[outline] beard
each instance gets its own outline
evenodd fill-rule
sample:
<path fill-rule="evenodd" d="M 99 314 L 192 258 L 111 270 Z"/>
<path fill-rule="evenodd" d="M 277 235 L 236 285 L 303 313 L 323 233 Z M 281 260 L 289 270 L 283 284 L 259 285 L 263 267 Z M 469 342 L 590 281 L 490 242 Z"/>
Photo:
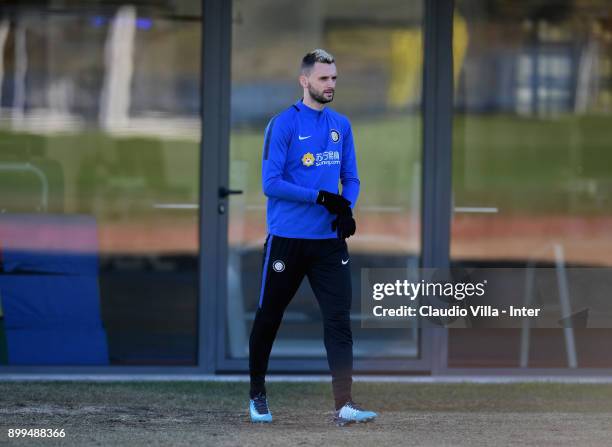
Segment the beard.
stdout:
<path fill-rule="evenodd" d="M 308 86 L 308 90 L 311 97 L 314 100 L 321 104 L 325 104 L 330 102 L 333 101 L 334 93 L 333 91 L 329 99 L 325 97 L 323 92 L 316 91 L 312 86 Z"/>

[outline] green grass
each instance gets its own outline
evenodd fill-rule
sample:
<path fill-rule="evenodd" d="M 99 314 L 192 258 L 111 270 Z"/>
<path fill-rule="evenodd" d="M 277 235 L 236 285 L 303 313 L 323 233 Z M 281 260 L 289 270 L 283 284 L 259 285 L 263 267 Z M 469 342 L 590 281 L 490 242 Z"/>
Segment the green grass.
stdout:
<path fill-rule="evenodd" d="M 13 162 L 19 163 L 30 162 L 44 170 L 50 183 L 50 212 L 63 209 L 68 212 L 96 214 L 100 219 L 129 208 L 132 213 L 146 213 L 154 202 L 174 201 L 183 202 L 196 202 L 199 188 L 199 143 L 177 140 L 161 140 L 150 138 L 116 138 L 99 132 L 88 132 L 66 135 L 42 136 L 2 131 L 0 135 L 0 163 Z M 27 211 L 40 201 L 40 182 L 30 174 L 3 172 L 0 181 L 0 192 L 3 205 Z"/>
<path fill-rule="evenodd" d="M 584 117 L 569 116 L 546 120 L 500 115 L 467 116 L 457 115 L 454 121 L 453 146 L 453 192 L 455 205 L 497 206 L 504 213 L 606 214 L 611 204 L 612 190 L 612 128 L 607 117 L 590 116 Z M 153 202 L 168 201 L 197 202 L 199 179 L 199 145 L 195 142 L 146 138 L 115 138 L 95 132 L 61 136 L 40 136 L 2 131 L 2 161 L 35 159 L 40 156 L 56 161 L 64 178 L 65 188 L 61 193 L 68 211 L 110 216 L 128 208 L 131 213 L 145 213 Z M 360 205 L 411 207 L 413 198 L 420 196 L 420 171 L 422 136 L 420 116 L 405 115 L 374 119 L 354 119 L 353 123 L 362 187 Z M 261 192 L 261 150 L 264 129 L 234 130 L 231 135 L 231 187 L 245 190 L 247 204 L 262 205 L 265 200 Z M 11 192 L 18 204 L 24 201 L 23 195 L 37 197 L 37 187 L 24 185 L 23 179 L 5 176 L 0 189 Z"/>
<path fill-rule="evenodd" d="M 175 382 L 88 383 L 76 382 L 45 383 L 0 383 L 0 443 L 7 442 L 7 428 L 65 428 L 67 437 L 60 442 L 45 440 L 44 445 L 358 445 L 388 444 L 421 445 L 509 445 L 519 436 L 524 445 L 604 445 L 612 431 L 609 421 L 612 414 L 612 385 L 532 383 L 518 384 L 448 384 L 356 383 L 353 388 L 356 399 L 379 412 L 379 419 L 371 424 L 340 428 L 331 423 L 331 387 L 329 383 L 269 383 L 268 392 L 275 423 L 265 426 L 254 426 L 248 422 L 246 407 L 247 383 Z M 27 445 L 25 440 L 11 440 L 16 445 Z"/>
<path fill-rule="evenodd" d="M 578 117 L 570 116 L 547 120 L 520 118 L 513 116 L 473 116 L 455 118 L 453 141 L 455 150 L 453 154 L 453 187 L 457 204 L 479 204 L 497 206 L 504 212 L 517 213 L 608 214 L 612 191 L 612 153 L 609 149 L 612 141 L 612 130 L 607 117 Z"/>
<path fill-rule="evenodd" d="M 421 411 L 555 412 L 568 412 L 589 413 L 612 412 L 612 385 L 602 384 L 523 383 L 511 384 L 427 384 L 358 382 L 354 384 L 354 393 L 357 400 L 382 411 Z M 46 382 L 20 383 L 0 382 L 0 407 L 15 407 L 51 404 L 71 406 L 94 405 L 112 405 L 125 403 L 168 408 L 197 410 L 207 406 L 210 410 L 231 411 L 243 405 L 248 392 L 248 384 L 243 382 L 123 382 L 104 383 L 82 382 Z M 285 409 L 292 407 L 303 410 L 314 407 L 327 412 L 333 405 L 330 383 L 304 382 L 272 382 L 267 384 L 268 393 L 276 408 Z"/>

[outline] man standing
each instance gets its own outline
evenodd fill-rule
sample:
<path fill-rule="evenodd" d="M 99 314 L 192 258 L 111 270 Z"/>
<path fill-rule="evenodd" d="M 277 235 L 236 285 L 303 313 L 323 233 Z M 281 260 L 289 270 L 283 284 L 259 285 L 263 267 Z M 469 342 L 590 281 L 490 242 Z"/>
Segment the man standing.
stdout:
<path fill-rule="evenodd" d="M 363 410 L 352 401 L 351 393 L 353 360 L 350 315 L 352 293 L 349 256 L 345 239 L 354 234 L 356 227 L 352 212 L 359 193 L 359 182 L 350 122 L 344 116 L 324 106 L 333 100 L 337 75 L 333 56 L 321 49 L 316 49 L 303 56 L 299 81 L 304 91 L 302 99 L 273 118 L 267 126 L 264 139 L 262 179 L 264 194 L 268 197 L 267 212 L 268 235 L 264 248 L 263 272 L 258 305 L 250 337 L 250 413 L 252 422 L 272 422 L 266 395 L 265 380 L 271 349 L 284 312 L 304 277 L 308 277 L 322 313 L 324 325 L 324 342 L 331 372 L 337 422 L 341 424 L 374 420 L 376 413 Z M 339 180 L 342 185 L 342 195 L 337 194 Z"/>

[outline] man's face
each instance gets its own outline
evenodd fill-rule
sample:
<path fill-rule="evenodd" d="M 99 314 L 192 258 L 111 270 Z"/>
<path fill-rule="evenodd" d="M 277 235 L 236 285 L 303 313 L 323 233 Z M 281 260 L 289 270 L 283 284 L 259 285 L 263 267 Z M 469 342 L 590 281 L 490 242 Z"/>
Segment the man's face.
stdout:
<path fill-rule="evenodd" d="M 337 74 L 336 67 L 334 63 L 331 64 L 316 62 L 309 74 L 300 76 L 300 82 L 303 88 L 307 89 L 311 97 L 316 101 L 322 104 L 324 104 L 332 101 L 334 97 Z"/>

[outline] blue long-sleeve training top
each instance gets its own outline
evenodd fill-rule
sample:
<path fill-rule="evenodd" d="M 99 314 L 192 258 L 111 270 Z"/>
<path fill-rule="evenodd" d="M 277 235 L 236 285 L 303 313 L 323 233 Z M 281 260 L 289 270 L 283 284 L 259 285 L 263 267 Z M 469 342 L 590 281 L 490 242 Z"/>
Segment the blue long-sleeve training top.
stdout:
<path fill-rule="evenodd" d="M 315 203 L 320 189 L 339 194 L 339 181 L 342 185 L 342 196 L 351 202 L 351 208 L 356 204 L 360 188 L 351 125 L 346 117 L 326 107 L 321 112 L 307 106 L 300 100 L 286 110 L 272 118 L 265 131 L 263 150 L 262 175 L 263 191 L 268 198 L 267 209 L 268 232 L 273 235 L 291 238 L 321 239 L 338 237 L 331 229 L 331 223 L 335 218 L 324 206 Z"/>

